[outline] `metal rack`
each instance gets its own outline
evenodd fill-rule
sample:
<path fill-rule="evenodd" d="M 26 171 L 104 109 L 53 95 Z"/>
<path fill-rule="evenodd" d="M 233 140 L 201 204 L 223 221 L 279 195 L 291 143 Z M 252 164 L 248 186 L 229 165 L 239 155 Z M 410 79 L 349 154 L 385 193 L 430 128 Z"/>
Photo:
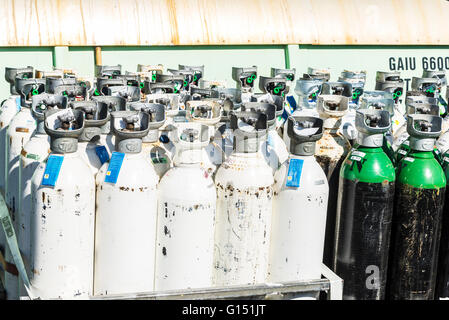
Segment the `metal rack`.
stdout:
<path fill-rule="evenodd" d="M 326 292 L 327 300 L 342 300 L 343 284 L 343 280 L 334 273 L 326 266 L 322 263 L 322 279 L 303 281 L 280 283 L 269 283 L 247 286 L 235 286 L 194 289 L 188 290 L 178 290 L 158 292 L 150 292 L 101 296 L 94 296 L 90 298 L 93 300 L 185 300 L 230 299 L 243 299 L 247 300 L 270 299 L 276 300 L 287 299 L 313 299 L 319 296 L 320 291 Z"/>

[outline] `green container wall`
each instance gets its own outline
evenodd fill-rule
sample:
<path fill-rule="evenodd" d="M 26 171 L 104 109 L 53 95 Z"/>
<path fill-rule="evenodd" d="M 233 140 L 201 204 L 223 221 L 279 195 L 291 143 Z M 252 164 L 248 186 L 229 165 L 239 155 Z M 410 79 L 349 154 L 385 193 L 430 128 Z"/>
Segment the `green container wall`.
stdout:
<path fill-rule="evenodd" d="M 258 68 L 258 75 L 270 75 L 270 67 L 285 68 L 285 59 L 284 46 L 219 46 L 193 47 L 189 46 L 187 47 L 160 47 L 144 48 L 134 47 L 114 48 L 102 47 L 102 62 L 106 65 L 122 64 L 122 70 L 136 71 L 138 63 L 151 65 L 156 64 L 162 64 L 166 73 L 167 68 L 178 69 L 178 64 L 191 65 L 205 65 L 204 79 L 211 80 L 226 80 L 228 87 L 235 87 L 236 83 L 232 79 L 232 67 L 246 67 L 256 65 Z M 258 89 L 258 83 L 256 85 Z"/>
<path fill-rule="evenodd" d="M 296 67 L 298 75 L 306 71 L 308 66 L 320 68 L 330 68 L 331 74 L 331 81 L 337 81 L 342 70 L 347 69 L 354 71 L 367 70 L 367 77 L 366 90 L 374 90 L 376 71 L 397 71 L 401 72 L 401 78 L 407 81 L 410 89 L 411 81 L 413 76 L 421 77 L 423 69 L 434 70 L 441 68 L 447 72 L 449 69 L 449 46 L 343 46 L 318 46 L 308 45 L 306 46 L 288 46 L 289 57 L 291 67 Z"/>
<path fill-rule="evenodd" d="M 178 64 L 197 65 L 205 64 L 205 79 L 212 80 L 226 80 L 229 87 L 235 87 L 235 83 L 231 77 L 231 66 L 238 66 L 245 67 L 254 65 L 258 66 L 258 75 L 270 75 L 270 67 L 294 67 L 298 78 L 307 71 L 307 67 L 330 68 L 331 72 L 331 81 L 336 81 L 342 70 L 347 69 L 356 71 L 361 70 L 367 70 L 367 79 L 366 90 L 374 90 L 376 71 L 399 71 L 410 87 L 412 76 L 421 76 L 423 68 L 449 70 L 449 46 L 349 46 L 291 45 L 287 46 L 275 45 L 271 46 L 265 45 L 246 45 L 244 46 L 222 46 L 124 47 L 102 47 L 102 64 L 107 65 L 121 64 L 123 71 L 137 71 L 137 64 L 163 64 L 165 70 L 169 68 L 178 69 Z M 11 66 L 20 67 L 30 65 L 42 70 L 50 70 L 54 66 L 77 69 L 79 76 L 93 77 L 94 72 L 95 56 L 93 47 L 39 47 L 7 48 L 0 48 L 0 97 L 7 97 L 9 93 L 9 86 L 3 79 L 4 67 Z M 256 87 L 258 92 L 258 81 Z"/>

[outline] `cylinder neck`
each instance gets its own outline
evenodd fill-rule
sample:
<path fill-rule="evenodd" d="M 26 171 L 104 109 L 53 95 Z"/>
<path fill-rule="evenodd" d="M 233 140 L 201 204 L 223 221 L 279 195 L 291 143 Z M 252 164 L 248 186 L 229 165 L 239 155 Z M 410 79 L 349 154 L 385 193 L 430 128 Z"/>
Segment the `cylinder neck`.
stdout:
<path fill-rule="evenodd" d="M 434 138 L 418 138 L 411 136 L 410 137 L 410 148 L 415 151 L 418 151 L 429 152 L 433 151 L 435 140 Z"/>
<path fill-rule="evenodd" d="M 409 154 L 407 155 L 414 157 L 414 158 L 427 159 L 435 159 L 433 152 L 429 151 L 423 151 L 411 150 Z"/>
<path fill-rule="evenodd" d="M 121 139 L 121 141 L 117 135 L 116 137 L 116 141 L 115 145 L 116 151 L 129 154 L 133 154 L 140 153 L 142 149 L 142 140 L 141 138 L 137 138 Z"/>
<path fill-rule="evenodd" d="M 367 147 L 382 147 L 383 143 L 384 136 L 381 132 L 381 134 L 373 134 L 369 135 L 358 132 L 357 142 L 360 146 Z"/>
<path fill-rule="evenodd" d="M 88 142 L 92 140 L 95 136 L 99 136 L 101 133 L 101 127 L 85 127 L 79 138 L 79 141 L 86 142 Z"/>
<path fill-rule="evenodd" d="M 50 137 L 50 147 L 52 152 L 56 154 L 68 154 L 76 152 L 78 149 L 78 141 L 76 138 L 68 137 Z"/>
<path fill-rule="evenodd" d="M 262 134 L 262 135 L 255 136 L 235 135 L 233 140 L 234 142 L 234 148 L 235 152 L 240 153 L 255 153 L 259 151 L 259 148 L 260 144 L 266 140 L 266 134 Z"/>
<path fill-rule="evenodd" d="M 183 149 L 179 150 L 178 155 L 177 165 L 185 165 L 192 166 L 192 165 L 201 163 L 203 159 L 202 158 L 202 150 L 204 149 Z"/>
<path fill-rule="evenodd" d="M 276 121 L 277 117 L 274 119 L 276 120 L 271 123 L 268 123 L 267 121 L 267 130 L 270 131 L 275 130 L 276 128 Z"/>
<path fill-rule="evenodd" d="M 316 142 L 314 141 L 309 141 L 300 143 L 296 142 L 292 139 L 290 139 L 290 151 L 293 155 L 302 156 L 312 156 L 315 154 Z"/>
<path fill-rule="evenodd" d="M 321 115 L 320 115 L 324 121 L 323 124 L 323 128 L 326 129 L 338 129 L 340 126 L 341 122 L 341 118 L 339 117 L 328 117 Z"/>
<path fill-rule="evenodd" d="M 46 133 L 44 127 L 45 127 L 44 124 L 44 120 L 37 119 L 36 125 L 37 124 L 35 133 L 38 134 L 42 134 L 46 135 Z"/>

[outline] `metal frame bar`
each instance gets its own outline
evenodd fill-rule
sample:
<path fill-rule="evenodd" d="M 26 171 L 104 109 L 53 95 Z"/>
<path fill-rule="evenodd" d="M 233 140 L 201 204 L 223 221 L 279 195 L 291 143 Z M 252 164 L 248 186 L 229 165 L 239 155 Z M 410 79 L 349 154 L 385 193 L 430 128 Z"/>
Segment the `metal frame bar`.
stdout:
<path fill-rule="evenodd" d="M 150 292 L 127 294 L 122 294 L 103 296 L 94 296 L 90 298 L 93 300 L 194 300 L 217 299 L 242 299 L 257 298 L 262 299 L 270 297 L 276 297 L 281 298 L 285 295 L 292 294 L 323 291 L 327 291 L 328 300 L 342 300 L 343 280 L 339 277 L 322 263 L 322 274 L 326 279 L 280 283 L 267 283 L 249 286 L 238 286 L 220 287 L 185 290 L 179 290 L 156 292 Z"/>

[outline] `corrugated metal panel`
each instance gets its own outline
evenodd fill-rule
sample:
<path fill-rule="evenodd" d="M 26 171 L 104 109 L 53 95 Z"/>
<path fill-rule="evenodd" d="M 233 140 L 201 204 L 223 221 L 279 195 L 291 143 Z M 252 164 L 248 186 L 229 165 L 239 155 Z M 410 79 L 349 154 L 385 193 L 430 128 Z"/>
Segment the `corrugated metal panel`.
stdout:
<path fill-rule="evenodd" d="M 424 44 L 432 45 L 449 44 L 449 2 L 443 0 L 243 0 L 41 0 L 0 0 L 0 46 L 56 46 L 60 45 L 79 46 L 132 45 L 199 45 L 238 44 Z"/>

